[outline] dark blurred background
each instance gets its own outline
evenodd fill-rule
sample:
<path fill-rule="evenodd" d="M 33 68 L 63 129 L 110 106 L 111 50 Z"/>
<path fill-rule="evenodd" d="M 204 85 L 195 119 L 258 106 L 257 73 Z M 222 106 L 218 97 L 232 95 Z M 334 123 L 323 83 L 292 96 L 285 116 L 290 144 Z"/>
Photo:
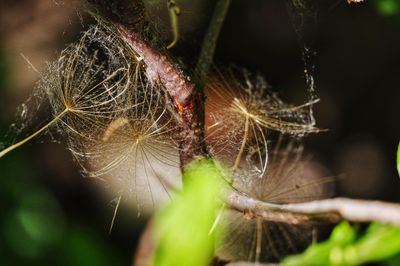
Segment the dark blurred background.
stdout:
<path fill-rule="evenodd" d="M 396 171 L 395 156 L 400 134 L 399 116 L 400 38 L 400 0 L 368 0 L 364 3 L 348 5 L 346 1 L 321 0 L 311 15 L 316 16 L 316 24 L 304 29 L 305 42 L 313 47 L 317 54 L 315 60 L 317 93 L 321 100 L 314 108 L 318 126 L 329 131 L 306 138 L 306 149 L 333 175 L 341 176 L 337 186 L 337 194 L 343 196 L 396 201 L 400 201 L 400 180 Z M 112 216 L 114 195 L 110 194 L 102 183 L 83 178 L 64 145 L 50 141 L 44 136 L 0 159 L 0 265 L 130 265 L 138 238 L 146 220 L 124 203 L 120 209 L 113 232 L 109 236 L 108 231 Z M 40 77 L 24 59 L 22 53 L 40 72 L 45 70 L 47 61 L 53 60 L 68 43 L 75 41 L 89 20 L 77 1 L 43 0 L 1 0 L 0 8 L 0 134 L 5 135 L 14 119 L 17 107 L 28 98 L 35 83 Z M 306 100 L 306 86 L 303 73 L 302 46 L 294 30 L 300 26 L 292 23 L 290 14 L 283 0 L 261 0 L 241 1 L 233 0 L 221 35 L 216 54 L 216 62 L 221 65 L 234 64 L 265 76 L 270 85 L 288 102 L 300 104 Z M 181 6 L 181 37 L 178 44 L 171 52 L 190 69 L 199 50 L 203 34 L 213 8 L 212 1 L 177 1 Z M 148 11 L 158 26 L 158 33 L 166 44 L 171 40 L 166 1 L 148 0 Z"/>

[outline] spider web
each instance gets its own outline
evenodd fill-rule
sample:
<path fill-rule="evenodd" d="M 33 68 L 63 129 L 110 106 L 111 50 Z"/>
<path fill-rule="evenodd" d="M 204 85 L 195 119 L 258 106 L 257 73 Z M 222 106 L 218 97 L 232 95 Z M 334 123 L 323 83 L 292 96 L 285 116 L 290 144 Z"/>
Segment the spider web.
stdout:
<path fill-rule="evenodd" d="M 308 101 L 313 101 L 317 99 L 316 90 L 316 86 L 314 77 L 316 69 L 315 62 L 316 52 L 314 48 L 315 40 L 315 35 L 317 31 L 318 19 L 318 14 L 319 8 L 324 1 L 312 0 L 285 0 L 285 2 L 292 24 L 294 30 L 296 34 L 301 51 L 304 70 L 304 76 L 306 84 L 306 89 Z M 315 120 L 313 112 L 313 106 L 309 105 L 309 123 L 315 124 Z"/>

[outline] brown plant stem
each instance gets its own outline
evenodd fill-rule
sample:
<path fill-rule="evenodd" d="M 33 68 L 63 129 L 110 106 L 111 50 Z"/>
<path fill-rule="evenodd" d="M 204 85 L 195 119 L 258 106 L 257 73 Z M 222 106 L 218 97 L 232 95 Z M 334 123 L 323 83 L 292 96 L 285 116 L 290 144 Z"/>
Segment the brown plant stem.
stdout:
<path fill-rule="evenodd" d="M 151 265 L 151 262 L 152 258 L 155 248 L 153 227 L 153 223 L 151 219 L 147 224 L 145 228 L 140 237 L 137 249 L 136 250 L 133 259 L 133 266 L 146 266 Z"/>
<path fill-rule="evenodd" d="M 120 23 L 121 20 L 115 20 L 114 24 L 121 35 L 144 62 L 147 68 L 146 73 L 150 82 L 161 85 L 170 97 L 180 118 L 179 120 L 180 142 L 179 140 L 181 168 L 183 169 L 191 160 L 208 155 L 204 139 L 204 103 L 205 97 L 202 88 L 216 48 L 216 42 L 220 32 L 225 17 L 230 4 L 230 0 L 220 0 L 216 2 L 216 7 L 204 40 L 198 63 L 195 70 L 196 76 L 196 88 L 190 80 L 168 56 L 157 49 L 147 42 L 143 36 L 132 27 Z"/>
<path fill-rule="evenodd" d="M 183 168 L 191 161 L 195 158 L 207 156 L 207 152 L 204 140 L 204 111 L 202 103 L 204 97 L 201 90 L 195 90 L 194 84 L 190 82 L 190 80 L 167 56 L 156 49 L 141 36 L 140 33 L 135 32 L 120 24 L 114 23 L 118 31 L 125 40 L 144 62 L 146 66 L 147 77 L 151 83 L 160 85 L 166 92 L 174 105 L 179 118 L 179 123 L 180 141 L 179 139 L 181 168 Z"/>

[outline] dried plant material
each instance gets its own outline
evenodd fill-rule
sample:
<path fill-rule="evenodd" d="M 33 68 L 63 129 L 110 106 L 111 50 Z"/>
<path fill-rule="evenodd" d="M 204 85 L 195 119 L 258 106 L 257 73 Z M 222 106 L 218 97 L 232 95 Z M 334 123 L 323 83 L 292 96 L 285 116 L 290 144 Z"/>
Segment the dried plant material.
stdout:
<path fill-rule="evenodd" d="M 150 86 L 142 87 L 143 94 L 138 98 L 139 102 L 130 110 L 125 112 L 123 117 L 118 118 L 110 123 L 99 140 L 94 139 L 90 140 L 84 139 L 77 143 L 71 143 L 71 150 L 84 169 L 84 173 L 88 176 L 105 179 L 121 194 L 128 198 L 130 203 L 135 203 L 139 211 L 151 211 L 170 199 L 172 192 L 180 188 L 181 180 L 179 162 L 179 155 L 177 146 L 171 137 L 175 135 L 175 120 L 169 114 L 167 110 L 168 103 L 165 98 L 160 92 L 162 90 Z"/>
<path fill-rule="evenodd" d="M 175 135 L 175 124 L 167 109 L 170 105 L 161 89 L 147 81 L 143 64 L 118 35 L 101 25 L 97 25 L 84 32 L 79 42 L 70 46 L 61 52 L 59 59 L 49 65 L 49 71 L 44 74 L 35 92 L 43 101 L 48 100 L 53 114 L 48 122 L 38 130 L 23 140 L 2 151 L 1 156 L 48 130 L 51 126 L 56 126 L 57 130 L 65 139 L 69 148 L 86 176 L 100 178 L 108 181 L 119 194 L 125 197 L 134 193 L 137 205 L 147 204 L 153 207 L 170 196 L 169 189 L 179 186 L 180 176 L 178 150 L 173 139 Z"/>
<path fill-rule="evenodd" d="M 170 197 L 170 190 L 179 187 L 180 179 L 179 158 L 176 144 L 172 141 L 175 131 L 174 121 L 167 110 L 169 103 L 159 88 L 150 84 L 147 79 L 140 61 L 131 63 L 135 56 L 118 60 L 113 49 L 121 49 L 121 55 L 129 55 L 129 50 L 125 50 L 121 39 L 109 40 L 105 31 L 102 36 L 98 36 L 97 40 L 107 42 L 102 47 L 106 59 L 110 60 L 106 70 L 112 73 L 105 76 L 111 77 L 116 70 L 122 80 L 118 79 L 110 84 L 104 82 L 94 90 L 86 94 L 91 101 L 98 100 L 83 111 L 87 112 L 93 110 L 90 114 L 79 117 L 82 121 L 71 119 L 64 124 L 69 132 L 68 145 L 76 160 L 81 166 L 85 175 L 106 180 L 118 193 L 136 204 L 139 210 L 145 209 L 150 210 L 161 204 Z M 86 47 L 93 49 L 93 44 L 86 44 Z M 96 28 L 95 33 L 99 34 L 100 30 Z M 84 56 L 92 57 L 90 53 Z M 123 73 L 118 72 L 122 67 Z M 73 85 L 74 79 L 69 82 Z"/>
<path fill-rule="evenodd" d="M 47 131 L 52 125 L 57 125 L 60 133 L 69 135 L 73 134 L 90 138 L 99 126 L 103 126 L 124 110 L 129 109 L 129 87 L 131 71 L 130 59 L 125 56 L 122 49 L 111 48 L 116 41 L 98 27 L 94 27 L 84 33 L 78 44 L 71 45 L 61 52 L 59 59 L 49 65 L 48 70 L 43 76 L 33 94 L 37 102 L 47 100 L 50 104 L 52 116 L 47 123 L 38 130 L 23 140 L 12 145 L 0 153 L 0 157 L 30 140 L 41 133 Z M 22 110 L 21 116 L 22 121 L 29 115 L 27 110 Z"/>
<path fill-rule="evenodd" d="M 238 168 L 243 158 L 243 153 L 251 153 L 255 154 L 257 158 L 256 165 L 264 172 L 267 166 L 267 135 L 269 131 L 276 131 L 291 135 L 302 136 L 308 133 L 320 131 L 315 126 L 308 107 L 318 101 L 308 102 L 302 105 L 296 106 L 287 104 L 280 100 L 277 95 L 267 90 L 267 84 L 263 78 L 258 75 L 255 79 L 246 71 L 237 71 L 237 74 L 232 70 L 226 73 L 220 73 L 215 77 L 209 80 L 206 86 L 206 93 L 208 97 L 206 104 L 206 141 L 210 148 L 211 153 L 232 166 L 234 171 Z"/>
<path fill-rule="evenodd" d="M 249 196 L 266 202 L 278 204 L 289 203 L 295 203 L 319 199 L 327 197 L 332 194 L 332 178 L 321 178 L 320 175 L 322 171 L 317 165 L 312 163 L 310 157 L 304 154 L 302 145 L 298 141 L 292 140 L 288 143 L 284 144 L 283 140 L 279 140 L 273 149 L 269 151 L 269 163 L 262 177 L 258 174 L 262 171 L 250 162 L 246 162 L 235 175 L 233 181 L 233 187 L 237 190 Z"/>
<path fill-rule="evenodd" d="M 322 225 L 311 223 L 305 223 L 295 222 L 297 217 L 278 213 L 271 215 L 270 220 L 266 220 L 249 211 L 244 213 L 230 208 L 225 213 L 223 218 L 229 224 L 228 229 L 222 240 L 217 252 L 218 256 L 224 260 L 261 262 L 262 261 L 276 261 L 289 254 L 299 252 L 317 239 Z M 270 152 L 268 168 L 260 178 L 259 171 L 250 164 L 236 172 L 233 184 L 234 189 L 251 198 L 270 203 L 292 203 L 301 202 L 329 197 L 332 192 L 332 178 L 320 178 L 321 171 L 304 156 L 301 145 L 291 142 L 283 149 L 280 143 Z"/>

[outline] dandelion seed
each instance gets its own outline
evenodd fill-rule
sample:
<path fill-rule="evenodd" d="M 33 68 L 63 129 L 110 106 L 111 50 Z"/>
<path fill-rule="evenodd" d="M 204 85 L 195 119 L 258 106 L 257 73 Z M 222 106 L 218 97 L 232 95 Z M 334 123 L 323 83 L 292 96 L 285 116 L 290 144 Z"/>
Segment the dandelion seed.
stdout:
<path fill-rule="evenodd" d="M 237 190 L 251 198 L 271 203 L 293 203 L 319 199 L 329 197 L 332 192 L 332 184 L 333 178 L 321 178 L 319 169 L 304 156 L 301 145 L 291 142 L 282 150 L 282 145 L 279 141 L 275 148 L 270 151 L 268 167 L 260 178 L 260 169 L 248 163 L 237 171 L 233 180 L 233 187 Z M 322 229 L 325 225 L 298 223 L 287 214 L 277 214 L 271 215 L 271 220 L 267 221 L 249 212 L 245 213 L 230 209 L 225 212 L 224 218 L 228 226 L 217 252 L 218 256 L 226 260 L 241 260 L 257 262 L 277 261 L 286 255 L 299 252 L 315 240 L 315 229 Z"/>
<path fill-rule="evenodd" d="M 253 154 L 258 157 L 256 163 L 264 172 L 267 166 L 268 159 L 267 146 L 267 134 L 272 131 L 298 136 L 302 136 L 305 134 L 319 131 L 311 121 L 308 107 L 318 101 L 308 102 L 302 105 L 296 106 L 290 105 L 283 102 L 274 94 L 267 91 L 267 84 L 263 78 L 257 77 L 255 81 L 252 81 L 250 74 L 245 71 L 238 72 L 242 77 L 242 81 L 232 70 L 226 74 L 220 73 L 206 85 L 206 93 L 208 96 L 206 103 L 206 140 L 210 147 L 212 153 L 216 156 L 232 165 L 233 170 L 237 169 L 243 159 L 243 154 L 248 152 L 250 148 Z M 231 154 L 235 154 L 234 158 Z"/>
<path fill-rule="evenodd" d="M 142 89 L 142 94 L 136 98 L 138 102 L 135 107 L 124 113 L 124 117 L 118 118 L 110 123 L 101 137 L 101 142 L 94 139 L 89 140 L 84 138 L 70 143 L 70 149 L 78 162 L 80 162 L 85 175 L 103 179 L 109 181 L 116 190 L 121 191 L 135 204 L 138 210 L 147 213 L 158 207 L 171 198 L 174 191 L 179 190 L 181 185 L 180 183 L 179 152 L 176 144 L 171 137 L 175 135 L 176 128 L 175 120 L 167 110 L 167 100 L 159 89 L 149 86 Z"/>
<path fill-rule="evenodd" d="M 143 64 L 123 40 L 107 26 L 99 24 L 84 32 L 78 43 L 71 45 L 61 52 L 59 59 L 49 65 L 49 71 L 43 75 L 37 89 L 42 100 L 48 100 L 52 115 L 50 121 L 26 138 L 0 152 L 0 157 L 27 142 L 52 127 L 66 140 L 69 149 L 85 175 L 105 180 L 124 197 L 133 198 L 139 210 L 144 206 L 149 210 L 159 205 L 171 196 L 172 191 L 179 188 L 180 176 L 179 160 L 177 145 L 173 140 L 175 135 L 175 121 L 166 110 L 171 106 L 162 90 L 147 80 Z"/>
<path fill-rule="evenodd" d="M 93 27 L 84 33 L 79 43 L 70 46 L 62 51 L 58 60 L 50 64 L 48 72 L 43 74 L 34 94 L 43 101 L 48 100 L 52 110 L 52 116 L 46 124 L 24 139 L 12 145 L 0 152 L 0 157 L 31 140 L 51 127 L 57 125 L 60 132 L 66 134 L 86 135 L 83 128 L 88 128 L 87 123 L 94 123 L 98 126 L 102 123 L 113 118 L 115 114 L 120 112 L 122 108 L 127 108 L 129 94 L 130 64 L 129 59 L 120 51 L 111 52 L 113 41 L 112 37 L 106 37 L 106 33 L 98 27 Z M 113 57 L 108 60 L 102 56 L 113 53 Z M 21 114 L 23 119 L 27 114 L 24 110 Z M 111 68 L 114 64 L 119 64 L 119 68 Z M 86 137 L 90 138 L 90 133 Z"/>

